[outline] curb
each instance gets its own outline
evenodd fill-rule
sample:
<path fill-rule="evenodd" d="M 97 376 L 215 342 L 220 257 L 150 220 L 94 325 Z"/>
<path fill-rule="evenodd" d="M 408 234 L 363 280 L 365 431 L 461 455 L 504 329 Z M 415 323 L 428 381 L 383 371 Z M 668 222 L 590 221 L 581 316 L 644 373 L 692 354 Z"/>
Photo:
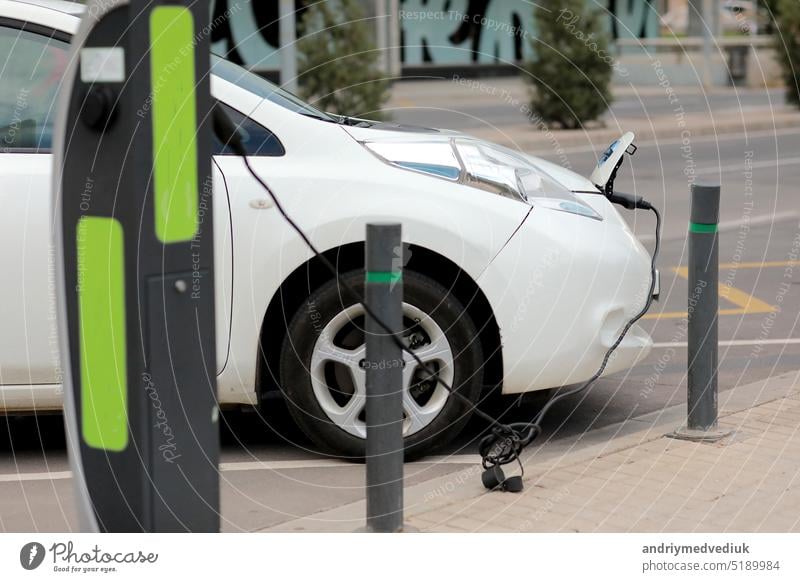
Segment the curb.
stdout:
<path fill-rule="evenodd" d="M 579 464 L 662 438 L 669 432 L 677 428 L 686 420 L 686 404 L 679 404 L 668 408 L 639 416 L 576 436 L 550 442 L 536 449 L 524 461 L 529 488 L 534 475 L 542 475 L 553 469 Z M 480 457 L 464 456 L 465 463 L 461 469 L 405 489 L 405 519 L 411 518 L 458 502 L 477 498 L 483 495 L 502 495 L 502 493 L 487 493 L 480 483 Z M 780 399 L 797 396 L 800 391 L 800 369 L 727 390 L 720 394 L 719 419 Z M 259 530 L 274 532 L 353 532 L 363 525 L 366 509 L 364 501 L 359 501 Z"/>
<path fill-rule="evenodd" d="M 559 149 L 584 146 L 589 146 L 602 149 L 624 132 L 629 130 L 635 132 L 637 141 L 654 141 L 678 138 L 685 138 L 689 143 L 692 137 L 800 127 L 800 111 L 785 107 L 769 109 L 755 109 L 722 113 L 715 119 L 708 115 L 688 114 L 680 122 L 674 117 L 660 117 L 650 120 L 616 118 L 613 122 L 617 127 L 580 130 L 556 130 L 549 132 L 538 130 L 529 125 L 501 126 L 467 130 L 466 133 L 475 137 L 502 144 L 518 150 L 542 153 L 558 153 Z"/>

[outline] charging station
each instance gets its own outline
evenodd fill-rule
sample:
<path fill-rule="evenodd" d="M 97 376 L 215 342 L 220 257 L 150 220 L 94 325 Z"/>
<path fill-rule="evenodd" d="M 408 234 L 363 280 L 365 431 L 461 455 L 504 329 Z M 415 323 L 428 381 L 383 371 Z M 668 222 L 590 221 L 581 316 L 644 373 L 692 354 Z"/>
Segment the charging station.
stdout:
<path fill-rule="evenodd" d="M 74 37 L 58 112 L 54 145 L 54 201 L 66 425 L 83 529 L 91 531 L 219 531 L 218 418 L 216 379 L 211 151 L 211 125 L 221 142 L 229 145 L 305 244 L 347 289 L 337 270 L 286 213 L 275 194 L 251 166 L 238 129 L 212 101 L 209 90 L 208 10 L 204 3 L 129 0 L 90 0 L 82 24 Z M 624 208 L 652 210 L 656 218 L 656 244 L 652 255 L 650 288 L 644 305 L 622 328 L 594 375 L 577 387 L 554 396 L 531 421 L 506 424 L 476 409 L 492 428 L 479 444 L 486 488 L 521 492 L 522 476 L 505 477 L 500 466 L 520 461 L 520 452 L 540 435 L 542 418 L 557 401 L 591 387 L 628 331 L 648 309 L 658 285 L 657 262 L 661 219 L 656 208 L 639 196 L 615 192 L 614 179 L 625 154 L 634 154 L 633 134 L 626 134 L 606 151 L 591 178 L 599 194 Z M 406 351 L 424 370 L 425 364 L 398 336 L 395 327 L 359 299 L 375 326 L 387 334 L 394 351 Z M 394 488 L 391 498 L 397 522 L 402 524 L 402 488 Z M 400 452 L 402 432 L 396 431 L 391 449 Z M 436 377 L 455 398 L 465 398 L 456 389 Z M 379 529 L 395 531 L 400 527 L 393 523 Z"/>
<path fill-rule="evenodd" d="M 218 428 L 214 315 L 213 241 L 208 27 L 209 13 L 207 3 L 130 0 L 89 0 L 84 18 L 72 42 L 70 60 L 61 94 L 54 138 L 54 197 L 62 363 L 64 369 L 65 411 L 70 459 L 78 492 L 81 526 L 84 531 L 219 531 Z"/>

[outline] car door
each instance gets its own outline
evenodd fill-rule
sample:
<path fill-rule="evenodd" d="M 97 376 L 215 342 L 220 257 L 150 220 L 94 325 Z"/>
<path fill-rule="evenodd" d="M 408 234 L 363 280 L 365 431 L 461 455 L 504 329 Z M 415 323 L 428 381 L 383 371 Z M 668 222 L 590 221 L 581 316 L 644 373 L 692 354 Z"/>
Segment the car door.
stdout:
<path fill-rule="evenodd" d="M 0 371 L 0 385 L 44 385 L 60 383 L 59 358 L 54 289 L 54 252 L 51 233 L 51 148 L 56 95 L 67 63 L 69 46 L 66 35 L 27 24 L 4 20 L 0 28 L 0 95 L 0 250 Z"/>
<path fill-rule="evenodd" d="M 51 178 L 53 127 L 58 92 L 68 60 L 69 35 L 33 24 L 3 18 L 0 22 L 0 249 L 0 386 L 0 409 L 25 409 L 33 407 L 56 407 L 61 405 L 61 374 L 55 296 L 55 255 L 53 239 Z M 217 370 L 221 373 L 227 359 L 232 301 L 232 225 L 224 179 L 217 165 L 212 163 L 215 242 L 217 333 Z"/>
<path fill-rule="evenodd" d="M 258 338 L 261 328 L 263 311 L 253 309 L 253 305 L 263 299 L 260 294 L 266 292 L 269 298 L 274 288 L 262 281 L 254 281 L 252 275 L 253 265 L 249 259 L 252 253 L 264 258 L 272 255 L 274 249 L 253 249 L 253 239 L 248 235 L 255 220 L 259 226 L 277 231 L 275 226 L 254 210 L 271 208 L 260 187 L 252 181 L 242 162 L 226 144 L 222 144 L 215 138 L 213 147 L 214 159 L 224 177 L 232 222 L 237 228 L 231 230 L 231 239 L 220 241 L 221 224 L 218 228 L 215 214 L 215 238 L 219 246 L 230 244 L 230 253 L 235 259 L 236 277 L 229 283 L 217 279 L 217 289 L 231 290 L 231 296 L 237 299 L 232 301 L 227 323 L 231 328 L 229 351 L 230 361 L 226 372 L 220 378 L 220 398 L 227 397 L 232 402 L 255 402 L 255 357 L 258 353 Z M 230 105 L 219 100 L 218 105 L 238 129 L 248 156 L 278 159 L 285 155 L 285 149 L 277 135 Z M 273 216 L 279 227 L 284 226 L 283 220 Z M 216 318 L 220 327 L 220 313 Z"/>

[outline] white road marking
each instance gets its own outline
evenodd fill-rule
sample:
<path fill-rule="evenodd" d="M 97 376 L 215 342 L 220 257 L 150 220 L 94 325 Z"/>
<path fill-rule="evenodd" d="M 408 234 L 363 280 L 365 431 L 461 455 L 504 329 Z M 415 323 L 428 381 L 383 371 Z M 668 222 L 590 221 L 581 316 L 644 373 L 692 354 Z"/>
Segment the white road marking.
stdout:
<path fill-rule="evenodd" d="M 722 347 L 756 346 L 761 345 L 791 345 L 800 344 L 800 338 L 786 338 L 782 339 L 767 339 L 745 340 L 735 340 L 719 341 L 718 345 Z M 688 342 L 655 342 L 653 345 L 654 348 L 673 348 L 688 347 Z"/>
<path fill-rule="evenodd" d="M 308 460 L 268 461 L 223 462 L 219 464 L 220 470 L 224 472 L 229 472 L 259 470 L 284 470 L 314 468 L 326 468 L 346 466 L 353 464 L 333 459 L 312 459 Z"/>
<path fill-rule="evenodd" d="M 227 462 L 220 463 L 220 471 L 225 472 L 231 472 L 265 470 L 277 471 L 282 470 L 321 468 L 332 468 L 355 467 L 360 466 L 354 463 L 332 459 L 309 459 L 305 460 Z M 0 474 L 0 483 L 36 481 L 47 481 L 72 479 L 72 471 L 55 471 L 53 472 L 40 472 Z M 408 464 L 412 466 L 423 464 L 479 464 L 481 460 L 479 455 L 473 454 L 459 454 L 461 455 L 439 456 L 431 457 Z"/>
<path fill-rule="evenodd" d="M 71 471 L 61 471 L 57 472 L 48 472 L 28 473 L 6 474 L 0 475 L 0 482 L 15 482 L 32 481 L 53 480 L 70 479 L 72 475 Z"/>
<path fill-rule="evenodd" d="M 747 167 L 742 163 L 724 166 L 701 168 L 695 171 L 696 174 L 722 174 L 731 172 L 742 172 L 751 169 L 765 168 L 800 164 L 800 157 L 790 157 L 774 160 L 766 160 L 753 162 Z"/>
<path fill-rule="evenodd" d="M 748 218 L 722 221 L 718 224 L 718 231 L 724 231 L 735 230 L 746 224 L 752 226 L 757 226 L 790 220 L 797 218 L 800 214 L 796 211 L 789 210 L 768 214 L 756 215 Z"/>
<path fill-rule="evenodd" d="M 775 130 L 759 130 L 746 133 L 742 132 L 737 132 L 714 134 L 705 134 L 692 137 L 691 144 L 710 142 L 716 142 L 741 139 L 755 139 L 777 137 L 787 135 L 800 135 L 800 128 L 793 127 Z M 558 153 L 598 153 L 604 151 L 607 146 L 607 142 L 599 143 L 595 145 L 567 147 L 560 149 Z M 683 139 L 678 137 L 659 140 L 645 140 L 635 142 L 638 148 L 660 146 L 679 145 L 683 144 Z M 556 155 L 551 148 L 533 150 L 527 153 L 535 155 Z M 624 132 L 623 128 L 620 133 Z"/>
<path fill-rule="evenodd" d="M 725 232 L 737 230 L 745 224 L 751 227 L 766 225 L 770 225 L 774 223 L 797 219 L 800 215 L 797 211 L 790 210 L 767 214 L 761 214 L 742 219 L 722 221 L 718 224 L 718 232 Z M 662 242 L 685 239 L 688 234 L 688 231 L 682 231 L 680 234 L 662 235 Z M 651 234 L 636 235 L 639 241 L 645 243 L 649 243 L 655 241 L 655 236 Z"/>

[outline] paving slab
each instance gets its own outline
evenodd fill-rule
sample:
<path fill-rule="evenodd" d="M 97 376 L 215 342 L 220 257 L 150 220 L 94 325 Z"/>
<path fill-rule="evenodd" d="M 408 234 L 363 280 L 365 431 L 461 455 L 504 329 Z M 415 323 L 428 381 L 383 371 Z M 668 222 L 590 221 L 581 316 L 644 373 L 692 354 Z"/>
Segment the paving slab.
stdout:
<path fill-rule="evenodd" d="M 791 424 L 800 412 L 800 371 L 793 371 L 729 390 L 721 401 L 720 423 L 733 431 L 732 436 L 718 443 L 691 443 L 666 437 L 685 420 L 685 405 L 680 405 L 536 448 L 525 456 L 526 488 L 520 495 L 484 491 L 479 479 L 480 469 L 476 464 L 405 488 L 407 524 L 421 531 L 453 532 L 498 531 L 800 531 L 800 515 L 789 510 L 800 505 L 800 465 L 786 459 L 800 451 L 800 430 Z M 269 531 L 351 531 L 365 513 L 362 501 L 272 526 Z"/>

